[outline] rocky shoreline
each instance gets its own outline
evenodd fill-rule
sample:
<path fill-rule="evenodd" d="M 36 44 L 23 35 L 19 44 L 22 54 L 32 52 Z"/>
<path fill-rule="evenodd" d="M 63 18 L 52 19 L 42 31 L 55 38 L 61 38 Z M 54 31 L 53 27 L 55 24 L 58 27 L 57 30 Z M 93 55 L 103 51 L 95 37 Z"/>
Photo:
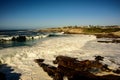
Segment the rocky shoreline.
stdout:
<path fill-rule="evenodd" d="M 46 66 L 46 68 L 49 68 L 51 66 L 55 67 L 58 63 L 53 66 L 53 65 L 52 61 L 55 60 L 56 57 L 60 55 L 67 56 L 74 58 L 76 58 L 80 61 L 89 60 L 88 62 L 92 60 L 93 62 L 94 58 L 93 57 L 97 55 L 103 56 L 104 58 L 104 60 L 100 62 L 107 64 L 109 69 L 113 70 L 112 71 L 107 73 L 120 73 L 119 72 L 119 67 L 120 55 L 119 57 L 120 49 L 119 44 L 115 44 L 109 43 L 110 44 L 102 43 L 102 44 L 97 42 L 96 39 L 97 38 L 93 35 L 81 35 L 75 34 L 77 35 L 73 35 L 64 37 L 60 37 L 52 38 L 45 40 L 41 42 L 37 42 L 37 44 L 33 46 L 29 47 L 30 46 L 14 47 L 2 49 L 0 51 L 0 57 L 1 64 L 7 64 L 7 66 L 2 66 L 4 67 L 0 69 L 1 71 L 1 72 L 5 73 L 6 76 L 7 74 L 7 79 L 10 80 L 20 80 L 18 79 L 25 80 L 52 80 L 52 78 L 47 75 L 47 73 L 42 70 L 42 67 L 38 67 L 40 66 L 34 62 L 34 59 L 42 59 L 46 60 L 43 62 Z M 98 75 L 105 75 L 106 73 L 102 73 Z M 56 63 L 56 62 L 57 61 L 53 62 Z M 58 75 L 60 74 L 55 74 Z M 114 80 L 113 78 L 112 80 Z"/>
<path fill-rule="evenodd" d="M 98 73 L 103 71 L 106 72 L 112 72 L 116 74 L 120 74 L 120 70 L 112 70 L 108 68 L 108 65 L 104 64 L 104 65 L 99 61 L 103 60 L 104 57 L 98 56 L 95 57 L 95 60 L 92 61 L 90 60 L 79 61 L 75 58 L 64 56 L 58 56 L 57 55 L 56 60 L 53 61 L 54 64 L 58 64 L 58 66 L 56 67 L 44 63 L 44 59 L 35 59 L 35 62 L 38 63 L 39 66 L 43 68 L 44 71 L 48 73 L 49 76 L 53 78 L 53 80 L 63 80 L 63 77 L 67 77 L 68 80 L 79 80 L 83 79 L 88 80 L 120 80 L 120 76 L 115 75 L 111 74 L 101 76 L 95 75 L 94 71 L 95 72 L 99 72 Z"/>

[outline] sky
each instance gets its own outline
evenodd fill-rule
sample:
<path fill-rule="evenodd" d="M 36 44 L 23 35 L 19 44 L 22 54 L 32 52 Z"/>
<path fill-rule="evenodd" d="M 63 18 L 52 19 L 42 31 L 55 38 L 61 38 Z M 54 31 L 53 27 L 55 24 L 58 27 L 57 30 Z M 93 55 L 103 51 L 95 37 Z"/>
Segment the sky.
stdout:
<path fill-rule="evenodd" d="M 120 25 L 120 0 L 0 0 L 0 29 L 37 29 L 47 27 L 60 27 L 72 25 L 79 25 L 77 26 L 86 25 Z"/>

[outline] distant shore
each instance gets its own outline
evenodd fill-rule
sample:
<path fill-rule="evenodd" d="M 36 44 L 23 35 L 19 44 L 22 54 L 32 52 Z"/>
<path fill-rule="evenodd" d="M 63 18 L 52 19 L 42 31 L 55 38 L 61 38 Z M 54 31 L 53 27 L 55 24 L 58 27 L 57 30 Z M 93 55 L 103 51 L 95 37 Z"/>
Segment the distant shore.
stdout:
<path fill-rule="evenodd" d="M 51 28 L 47 28 L 38 30 L 38 32 L 64 32 L 66 34 L 90 34 L 94 35 L 98 38 L 106 37 L 107 38 L 120 38 L 120 27 L 116 26 L 111 26 L 113 27 L 109 26 L 101 27 L 103 26 L 99 27 L 101 26 L 97 27 L 94 26 L 90 27 L 83 27 L 71 26 L 67 26 L 69 27 L 65 27 Z"/>

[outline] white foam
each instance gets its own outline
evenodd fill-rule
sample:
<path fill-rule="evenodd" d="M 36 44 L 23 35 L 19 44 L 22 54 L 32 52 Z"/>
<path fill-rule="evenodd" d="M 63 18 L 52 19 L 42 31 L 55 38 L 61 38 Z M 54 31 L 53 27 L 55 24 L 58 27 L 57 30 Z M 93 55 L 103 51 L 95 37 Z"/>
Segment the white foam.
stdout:
<path fill-rule="evenodd" d="M 118 68 L 118 64 L 120 61 L 120 44 L 116 44 L 110 43 L 109 44 L 105 43 L 100 43 L 96 42 L 96 37 L 91 35 L 72 35 L 68 37 L 56 37 L 45 40 L 41 42 L 39 42 L 35 45 L 31 47 L 23 47 L 9 48 L 0 50 L 0 55 L 2 63 L 6 63 L 10 66 L 16 71 L 14 72 L 20 73 L 22 74 L 21 79 L 24 80 L 28 80 L 26 79 L 32 80 L 33 78 L 37 80 L 53 80 L 49 77 L 48 77 L 47 73 L 44 72 L 33 60 L 38 58 L 42 58 L 45 59 L 45 62 L 50 64 L 53 65 L 52 60 L 54 60 L 56 56 L 61 55 L 69 56 L 78 58 L 80 60 L 90 59 L 94 59 L 94 56 L 97 55 L 101 55 L 105 57 L 105 61 L 102 62 L 105 63 L 109 64 L 111 68 Z M 114 62 L 113 64 L 111 61 L 112 59 Z M 41 78 L 40 76 L 41 74 Z"/>

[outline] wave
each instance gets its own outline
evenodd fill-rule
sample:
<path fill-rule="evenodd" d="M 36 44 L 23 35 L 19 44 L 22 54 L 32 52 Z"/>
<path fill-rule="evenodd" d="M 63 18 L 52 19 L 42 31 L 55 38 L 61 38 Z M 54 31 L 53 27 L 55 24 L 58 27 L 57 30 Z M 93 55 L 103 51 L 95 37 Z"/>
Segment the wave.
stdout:
<path fill-rule="evenodd" d="M 50 37 L 47 39 L 42 41 L 38 41 L 35 45 L 30 47 L 26 46 L 20 47 L 13 47 L 5 49 L 0 50 L 0 60 L 2 63 L 6 63 L 10 66 L 15 70 L 15 72 L 23 74 L 21 75 L 21 79 L 23 80 L 27 80 L 28 79 L 30 80 L 35 79 L 48 80 L 52 80 L 51 78 L 47 76 L 47 74 L 43 72 L 41 68 L 36 64 L 35 64 L 33 60 L 39 58 L 45 59 L 45 63 L 49 63 L 49 64 L 53 65 L 52 61 L 56 58 L 56 56 L 60 55 L 72 57 L 78 58 L 78 60 L 83 60 L 87 59 L 91 60 L 94 59 L 94 56 L 99 55 L 100 55 L 106 58 L 105 59 L 103 62 L 104 63 L 108 63 L 109 66 L 110 64 L 110 68 L 117 69 L 120 64 L 119 65 L 120 57 L 120 44 L 116 44 L 108 43 L 110 44 L 104 43 L 98 43 L 95 36 L 91 35 L 69 35 L 71 36 L 61 37 Z M 55 64 L 54 66 L 56 66 Z M 41 74 L 41 78 L 40 76 Z"/>

